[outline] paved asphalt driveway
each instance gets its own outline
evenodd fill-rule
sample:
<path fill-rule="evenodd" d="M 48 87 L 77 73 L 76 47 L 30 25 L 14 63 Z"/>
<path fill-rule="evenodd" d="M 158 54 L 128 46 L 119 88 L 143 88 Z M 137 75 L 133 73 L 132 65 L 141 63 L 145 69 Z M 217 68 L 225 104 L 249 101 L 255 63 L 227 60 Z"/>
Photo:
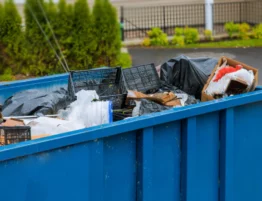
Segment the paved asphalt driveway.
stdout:
<path fill-rule="evenodd" d="M 192 58 L 197 57 L 203 57 L 205 56 L 218 58 L 222 56 L 227 56 L 234 59 L 238 60 L 249 65 L 259 69 L 261 73 L 259 75 L 259 84 L 262 85 L 262 48 L 234 48 L 212 49 L 150 49 L 133 47 L 128 49 L 132 57 L 134 66 L 137 65 L 144 64 L 153 63 L 157 66 L 161 64 L 171 58 L 176 57 L 182 54 Z"/>

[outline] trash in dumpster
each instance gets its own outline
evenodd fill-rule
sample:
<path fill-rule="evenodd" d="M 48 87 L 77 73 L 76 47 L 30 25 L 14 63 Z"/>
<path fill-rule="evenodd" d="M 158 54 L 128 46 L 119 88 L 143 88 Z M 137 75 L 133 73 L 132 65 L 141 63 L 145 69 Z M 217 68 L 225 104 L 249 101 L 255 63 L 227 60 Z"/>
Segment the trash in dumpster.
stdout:
<path fill-rule="evenodd" d="M 128 68 L 123 70 L 123 79 L 126 86 L 127 90 L 133 90 L 148 94 L 149 93 L 156 93 L 161 87 L 161 82 L 154 64 L 145 64 L 147 65 L 134 66 L 136 67 Z"/>
<path fill-rule="evenodd" d="M 31 129 L 29 126 L 25 126 L 25 124 L 23 120 L 13 118 L 5 119 L 2 116 L 2 121 L 0 124 L 0 146 L 21 142 L 29 140 L 31 140 Z"/>
<path fill-rule="evenodd" d="M 130 101 L 127 101 L 128 105 L 135 107 L 131 116 L 139 116 L 152 113 L 158 112 L 172 108 L 172 106 L 182 106 L 194 104 L 198 102 L 193 96 L 187 94 L 181 90 L 174 86 L 164 81 L 160 80 L 159 75 L 156 68 L 154 64 L 145 64 L 147 65 L 142 65 L 123 70 L 123 79 L 127 88 L 129 92 L 127 99 Z M 165 101 L 158 100 L 155 98 L 160 96 L 167 98 L 168 103 L 164 103 L 170 107 L 161 106 Z M 137 99 L 138 96 L 140 99 L 139 101 L 133 101 Z M 151 102 L 152 99 L 157 102 Z M 141 98 L 145 98 L 146 96 L 147 100 Z M 156 94 L 158 95 L 151 95 Z"/>
<path fill-rule="evenodd" d="M 182 105 L 187 106 L 185 105 L 190 105 L 195 104 L 199 102 L 195 97 L 186 93 L 174 86 L 170 85 L 167 84 L 162 82 L 161 87 L 159 90 L 159 92 L 170 92 L 170 91 L 174 93 L 181 101 Z"/>
<path fill-rule="evenodd" d="M 119 121 L 124 119 L 132 117 L 132 115 L 133 109 L 131 108 L 124 108 L 126 109 L 113 110 L 113 121 L 116 122 L 114 121 Z"/>
<path fill-rule="evenodd" d="M 162 111 L 171 109 L 172 107 L 161 105 L 152 101 L 146 99 L 142 99 L 138 101 L 135 101 L 136 105 L 132 113 L 132 117 L 140 116 L 153 113 L 160 112 Z"/>
<path fill-rule="evenodd" d="M 218 61 L 212 58 L 204 58 L 192 59 L 182 55 L 182 56 L 172 59 L 162 65 L 160 69 L 160 78 L 154 64 L 141 65 L 127 69 L 115 68 L 102 68 L 93 70 L 75 71 L 70 72 L 68 87 L 68 91 L 62 88 L 53 92 L 49 93 L 39 90 L 28 90 L 17 93 L 5 101 L 3 108 L 4 118 L 0 116 L 0 121 L 3 119 L 2 127 L 7 126 L 15 129 L 18 125 L 22 128 L 29 127 L 30 134 L 30 139 L 37 139 L 48 136 L 99 125 L 134 117 L 163 111 L 171 109 L 175 107 L 182 107 L 200 102 L 199 98 L 204 101 L 225 97 L 254 90 L 258 82 L 258 70 L 240 62 L 224 57 Z M 28 140 L 29 138 L 25 138 L 20 141 Z M 8 143 L 12 143 L 9 139 Z"/>
<path fill-rule="evenodd" d="M 94 100 L 98 100 L 99 96 L 97 95 L 96 91 L 88 91 L 82 90 L 77 93 L 76 92 L 77 100 L 70 104 L 70 106 L 65 110 L 60 110 L 58 114 L 60 118 L 65 120 L 78 122 L 82 124 L 86 127 L 109 123 L 112 122 L 112 105 L 111 101 L 99 101 L 91 102 Z"/>
<path fill-rule="evenodd" d="M 53 135 L 81 129 L 85 128 L 83 124 L 76 122 L 63 120 L 55 118 L 41 117 L 37 118 L 28 122 L 26 121 L 24 121 L 28 123 L 26 124 L 31 127 L 31 134 L 32 136 L 45 135 Z"/>
<path fill-rule="evenodd" d="M 45 134 L 40 134 L 42 135 L 37 135 L 31 136 L 32 141 L 33 140 L 42 138 L 50 136 L 51 135 Z"/>
<path fill-rule="evenodd" d="M 0 125 L 3 126 L 25 126 L 25 124 L 23 120 L 11 118 L 10 119 L 4 120 L 4 122 Z"/>
<path fill-rule="evenodd" d="M 217 63 L 217 59 L 213 58 L 189 58 L 183 55 L 172 59 L 171 59 L 166 62 L 161 66 L 160 77 L 161 80 L 170 85 L 176 86 L 179 89 L 190 95 L 192 95 L 199 99 L 201 98 L 201 93 L 203 88 Z"/>
<path fill-rule="evenodd" d="M 28 126 L 0 126 L 0 146 L 5 145 L 17 143 L 26 141 L 31 140 L 31 128 Z"/>
<path fill-rule="evenodd" d="M 137 100 L 141 99 L 145 99 L 153 101 L 162 105 L 169 106 L 181 106 L 181 102 L 180 101 L 174 93 L 170 92 L 159 93 L 151 94 L 144 94 L 140 92 L 134 91 L 128 91 L 127 100 L 130 99 Z"/>
<path fill-rule="evenodd" d="M 258 70 L 252 67 L 232 59 L 226 57 L 222 57 L 219 61 L 216 67 L 213 71 L 202 92 L 201 100 L 204 101 L 212 100 L 216 99 L 244 93 L 249 92 L 254 90 L 257 85 L 258 81 Z"/>
<path fill-rule="evenodd" d="M 60 88 L 61 89 L 50 92 L 46 92 L 41 90 L 37 90 L 35 89 L 22 91 L 15 94 L 4 102 L 2 114 L 6 117 L 11 116 L 17 116 L 36 115 L 40 115 L 55 114 L 60 109 L 66 108 L 66 106 L 70 103 L 70 99 L 68 95 L 67 90 Z"/>
<path fill-rule="evenodd" d="M 165 105 L 162 105 L 158 103 L 148 99 L 145 99 L 135 100 L 135 105 L 136 105 L 133 110 L 132 115 L 133 117 L 138 116 L 159 112 L 166 110 L 172 109 L 175 105 L 175 107 L 179 107 L 189 105 L 198 103 L 199 101 L 194 98 L 193 96 L 189 95 L 178 89 L 175 89 L 175 87 L 172 87 L 173 91 L 173 94 L 174 92 L 177 99 L 176 99 L 172 101 L 165 103 Z"/>
<path fill-rule="evenodd" d="M 72 71 L 70 73 L 68 85 L 68 89 L 70 97 L 74 97 L 76 93 L 82 90 L 95 90 L 98 95 L 100 100 L 104 100 L 111 101 L 114 109 L 119 109 L 123 108 L 127 92 L 122 79 L 122 69 L 119 67 L 111 68 L 113 67 L 104 67 L 90 70 Z"/>
<path fill-rule="evenodd" d="M 76 130 L 82 129 L 88 127 L 95 126 L 112 122 L 112 105 L 110 101 L 99 101 L 91 102 L 94 100 L 99 99 L 99 98 L 95 91 L 86 91 L 82 90 L 77 93 L 76 92 L 77 100 L 71 103 L 68 108 L 64 110 L 60 110 L 58 113 L 58 118 L 39 117 L 39 118 L 31 120 L 24 120 L 28 126 L 31 126 L 31 132 L 33 137 L 38 136 L 44 135 L 45 136 L 58 134 L 71 131 Z"/>

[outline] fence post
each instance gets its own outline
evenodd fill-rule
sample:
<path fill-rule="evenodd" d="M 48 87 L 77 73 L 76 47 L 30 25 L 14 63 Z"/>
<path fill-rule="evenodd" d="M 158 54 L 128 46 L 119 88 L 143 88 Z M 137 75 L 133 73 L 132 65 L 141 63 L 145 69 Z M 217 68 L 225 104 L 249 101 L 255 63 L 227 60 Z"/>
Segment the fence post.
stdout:
<path fill-rule="evenodd" d="M 124 8 L 122 5 L 120 9 L 121 9 L 120 25 L 121 33 L 121 38 L 123 42 L 125 40 L 124 31 Z"/>
<path fill-rule="evenodd" d="M 242 2 L 240 2 L 240 13 L 239 11 L 240 19 L 240 23 L 242 23 Z"/>
<path fill-rule="evenodd" d="M 205 27 L 208 31 L 209 30 L 213 31 L 213 2 L 215 1 L 211 0 L 205 0 Z"/>
<path fill-rule="evenodd" d="M 165 33 L 167 33 L 166 22 L 166 17 L 165 12 L 166 14 L 165 10 L 165 6 L 163 6 L 163 18 L 164 28 L 163 28 Z"/>

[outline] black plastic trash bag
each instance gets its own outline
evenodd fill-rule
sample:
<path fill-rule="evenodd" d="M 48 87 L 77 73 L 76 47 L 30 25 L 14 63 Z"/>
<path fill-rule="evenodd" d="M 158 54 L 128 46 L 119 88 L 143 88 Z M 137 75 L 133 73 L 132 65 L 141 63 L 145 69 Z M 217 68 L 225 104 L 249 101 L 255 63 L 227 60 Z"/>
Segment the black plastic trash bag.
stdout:
<path fill-rule="evenodd" d="M 157 91 L 161 93 L 162 92 L 172 92 L 177 95 L 177 96 L 181 98 L 182 97 L 184 101 L 184 105 L 187 106 L 185 105 L 190 105 L 195 104 L 199 102 L 193 95 L 190 95 L 186 93 L 174 86 L 167 84 L 162 81 L 161 82 L 161 88 Z"/>
<path fill-rule="evenodd" d="M 133 110 L 133 114 L 132 115 L 133 117 L 138 116 L 140 116 L 153 113 L 160 112 L 166 110 L 171 109 L 174 107 L 164 106 L 149 100 L 146 99 L 142 99 L 138 101 L 134 101 L 136 102 L 136 106 Z"/>
<path fill-rule="evenodd" d="M 59 90 L 48 92 L 37 90 L 26 90 L 15 94 L 11 97 L 6 100 L 3 106 L 3 112 L 2 110 L 3 115 L 7 117 L 10 116 L 18 116 L 35 115 L 39 116 L 44 115 L 55 114 L 59 109 L 63 109 L 67 107 L 70 103 L 70 100 L 66 89 L 60 88 Z"/>
<path fill-rule="evenodd" d="M 161 66 L 160 75 L 160 79 L 166 83 L 175 86 L 179 89 L 190 95 L 192 95 L 199 99 L 201 98 L 201 92 L 209 77 L 216 65 L 218 60 L 214 58 L 189 58 L 183 55 L 172 59 L 171 59 L 165 63 Z"/>
<path fill-rule="evenodd" d="M 133 112 L 132 116 L 142 116 L 142 115 L 154 113 L 159 112 L 170 109 L 174 108 L 173 107 L 161 105 L 152 101 L 146 99 L 142 99 L 138 101 L 134 101 L 136 106 L 133 110 Z M 184 105 L 190 105 L 198 103 L 198 101 L 192 96 L 187 94 L 180 90 L 175 90 L 173 91 L 177 96 L 177 97 L 183 100 Z"/>

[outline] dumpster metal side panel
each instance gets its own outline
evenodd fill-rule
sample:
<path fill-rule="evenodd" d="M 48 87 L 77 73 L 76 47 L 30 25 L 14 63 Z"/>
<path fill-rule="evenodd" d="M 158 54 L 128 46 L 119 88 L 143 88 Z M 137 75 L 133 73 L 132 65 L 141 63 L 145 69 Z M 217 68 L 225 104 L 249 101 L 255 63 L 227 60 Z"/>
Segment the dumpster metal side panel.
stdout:
<path fill-rule="evenodd" d="M 37 200 L 44 201 L 53 201 L 58 200 L 69 201 L 73 199 L 80 201 L 90 200 L 99 201 L 105 200 L 110 201 L 133 201 L 138 200 L 137 195 L 137 191 L 142 194 L 141 200 L 159 200 L 161 197 L 168 201 L 179 200 L 180 194 L 180 122 L 177 122 L 144 129 L 140 132 L 132 132 L 94 140 L 87 142 L 60 148 L 23 157 L 0 162 L 0 174 L 6 182 L 0 184 L 0 188 L 5 189 L 7 193 L 0 197 L 4 200 L 17 201 L 33 201 Z M 139 170 L 142 177 L 136 176 Z M 18 177 L 20 182 L 15 182 Z M 137 157 L 142 153 L 143 157 Z M 16 193 L 12 194 L 14 188 Z M 147 140 L 151 139 L 151 143 Z"/>
<path fill-rule="evenodd" d="M 91 200 L 96 201 L 172 201 L 176 200 L 187 201 L 240 201 L 253 200 L 257 201 L 262 199 L 262 165 L 260 161 L 262 150 L 262 138 L 260 134 L 262 106 L 262 91 L 260 87 L 257 91 L 241 95 L 166 111 L 141 117 L 71 132 L 36 140 L 0 147 L 0 178 L 1 200 L 16 201 L 70 201 L 74 200 L 81 201 Z M 27 85 L 21 85 L 15 90 L 22 90 Z M 1 89 L 7 91 L 9 86 Z M 51 82 L 57 82 L 56 78 Z M 35 86 L 31 83 L 30 88 Z"/>
<path fill-rule="evenodd" d="M 236 200 L 243 201 L 247 200 L 258 201 L 262 201 L 262 164 L 261 160 L 262 156 L 262 139 L 261 124 L 262 102 L 257 102 L 255 103 L 249 104 L 227 109 L 223 117 L 224 126 L 221 135 L 222 138 L 221 143 L 222 154 L 221 155 L 221 200 L 224 201 Z"/>
<path fill-rule="evenodd" d="M 138 137 L 137 156 L 138 154 L 137 163 L 137 201 L 148 200 L 154 201 L 163 200 L 180 200 L 180 172 L 181 150 L 181 139 L 180 141 L 181 133 L 181 123 L 182 122 L 178 121 L 153 127 L 143 129 Z"/>
<path fill-rule="evenodd" d="M 182 168 L 181 177 L 182 177 L 181 184 L 181 193 L 182 201 L 198 200 L 205 201 L 218 201 L 219 179 L 219 122 L 220 112 L 213 112 L 202 115 L 189 118 L 184 121 L 182 140 L 182 163 L 181 170 Z"/>
<path fill-rule="evenodd" d="M 0 83 L 0 104 L 3 104 L 5 100 L 14 94 L 21 91 L 31 89 L 36 89 L 48 91 L 55 90 L 61 87 L 67 89 L 68 83 L 68 74 L 61 74 L 59 75 L 47 76 L 39 78 L 36 78 L 28 80 L 24 80 L 12 82 L 8 82 Z"/>
<path fill-rule="evenodd" d="M 135 133 L 127 133 L 125 134 L 69 146 L 16 159 L 0 162 L 0 170 L 1 180 L 6 182 L 0 182 L 1 194 L 1 200 L 18 201 L 58 201 L 56 200 L 70 201 L 74 200 L 81 201 L 92 200 L 96 201 L 111 200 L 134 201 L 136 192 L 136 137 Z"/>

